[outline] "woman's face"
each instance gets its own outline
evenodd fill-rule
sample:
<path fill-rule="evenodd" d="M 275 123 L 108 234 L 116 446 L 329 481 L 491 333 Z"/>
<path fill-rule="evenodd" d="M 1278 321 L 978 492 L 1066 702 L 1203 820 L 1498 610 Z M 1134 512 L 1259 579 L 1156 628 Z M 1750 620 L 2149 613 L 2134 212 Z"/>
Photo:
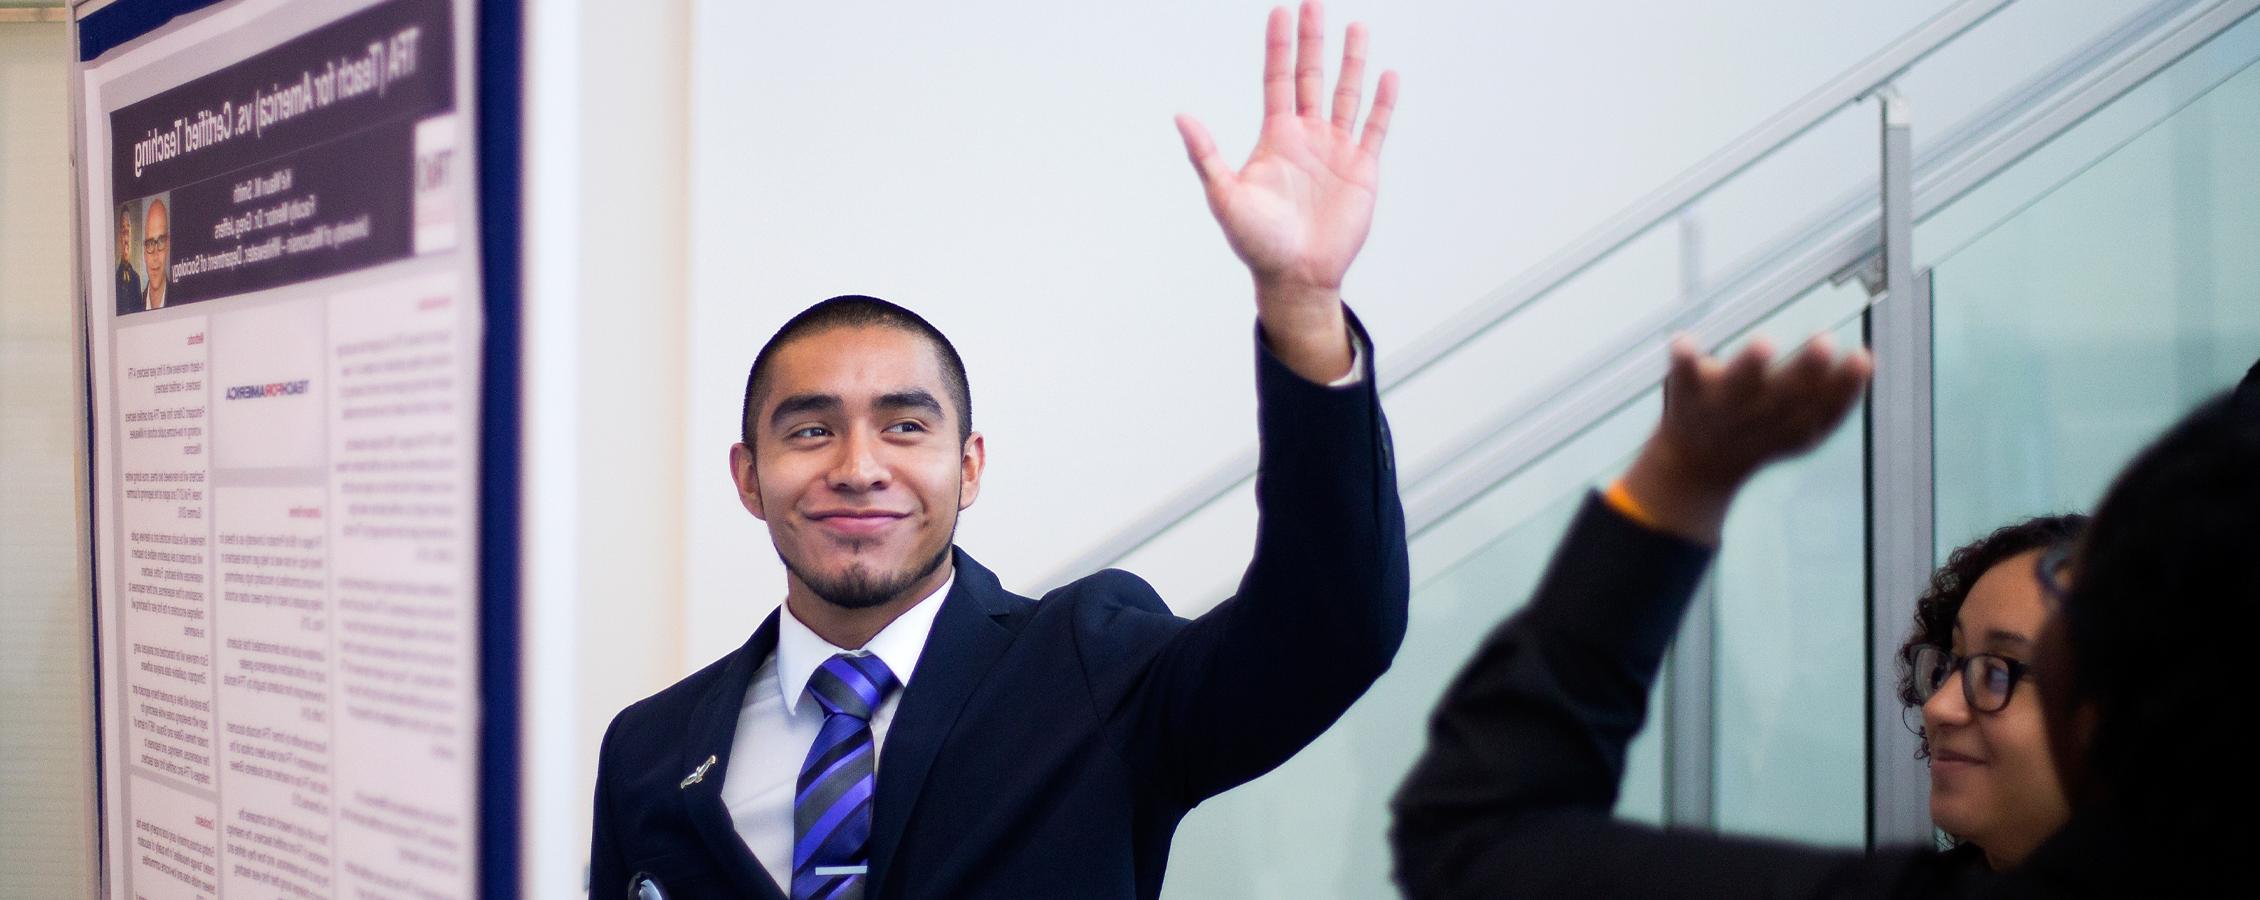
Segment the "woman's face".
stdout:
<path fill-rule="evenodd" d="M 1960 673 L 1956 671 L 1921 708 L 1931 752 L 1930 814 L 1939 828 L 1979 846 L 1996 869 L 2014 866 L 2066 822 L 2069 809 L 2050 754 L 2039 691 L 2046 689 L 2029 673 L 2012 687 L 2007 705 L 1995 712 L 1978 712 L 1967 703 Z M 2007 558 L 1984 573 L 1968 594 L 1957 615 L 1951 649 L 1956 657 L 1990 654 L 2030 665 L 2047 615 L 2034 573 L 2038 550 Z"/>

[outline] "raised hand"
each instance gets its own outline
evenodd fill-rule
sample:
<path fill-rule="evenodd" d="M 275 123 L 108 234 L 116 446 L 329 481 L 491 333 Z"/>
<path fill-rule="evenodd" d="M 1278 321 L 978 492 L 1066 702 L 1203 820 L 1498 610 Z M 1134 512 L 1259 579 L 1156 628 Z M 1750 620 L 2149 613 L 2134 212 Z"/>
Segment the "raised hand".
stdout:
<path fill-rule="evenodd" d="M 1809 451 L 1837 427 L 1860 395 L 1872 371 L 1872 359 L 1864 349 L 1840 353 L 1826 334 L 1812 337 L 1792 358 L 1775 366 L 1771 343 L 1759 337 L 1727 363 L 1705 355 L 1685 336 L 1673 340 L 1671 366 L 1665 382 L 1665 410 L 1655 432 L 1625 477 L 1625 489 L 1663 528 L 1700 541 L 1715 543 L 1728 505 L 1739 487 L 1763 465 Z"/>
<path fill-rule="evenodd" d="M 1264 118 L 1258 142 L 1248 161 L 1237 171 L 1224 161 L 1206 127 L 1188 115 L 1176 121 L 1211 208 L 1234 252 L 1247 264 L 1255 281 L 1259 319 L 1275 353 L 1294 370 L 1312 380 L 1328 381 L 1347 373 L 1351 357 L 1339 296 L 1341 282 L 1369 232 L 1377 193 L 1380 152 L 1398 91 L 1395 72 L 1383 72 L 1361 132 L 1356 126 L 1361 104 L 1366 35 L 1362 24 L 1350 25 L 1329 115 L 1324 95 L 1322 6 L 1313 0 L 1302 5 L 1295 51 L 1290 61 L 1290 16 L 1284 8 L 1273 9 L 1267 25 L 1264 74 Z"/>

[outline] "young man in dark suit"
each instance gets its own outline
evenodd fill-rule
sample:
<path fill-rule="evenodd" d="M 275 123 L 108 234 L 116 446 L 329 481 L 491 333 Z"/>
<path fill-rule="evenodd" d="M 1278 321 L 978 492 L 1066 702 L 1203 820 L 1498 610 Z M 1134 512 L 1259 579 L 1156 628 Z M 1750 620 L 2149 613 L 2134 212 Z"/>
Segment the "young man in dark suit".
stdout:
<path fill-rule="evenodd" d="M 1342 305 L 1338 287 L 1370 228 L 1382 141 L 1397 87 L 1385 72 L 1361 134 L 1363 30 L 1350 28 L 1338 92 L 1324 95 L 1320 10 L 1305 5 L 1298 39 L 1286 10 L 1274 10 L 1267 31 L 1264 128 L 1253 157 L 1234 172 L 1200 123 L 1181 117 L 1179 128 L 1215 216 L 1255 280 L 1260 452 L 1258 547 L 1235 596 L 1194 622 L 1175 617 L 1142 580 L 1110 569 L 1031 601 L 1003 590 L 996 577 L 951 543 L 957 515 L 976 500 L 986 459 L 961 361 L 942 333 L 908 310 L 868 297 L 834 297 L 794 317 L 756 356 L 731 465 L 742 504 L 765 523 L 788 574 L 784 602 L 741 649 L 619 714 L 600 755 L 591 865 L 591 896 L 823 898 L 1157 897 L 1174 826 L 1196 803 L 1274 768 L 1328 727 L 1387 666 L 1404 633 L 1408 587 L 1404 524 L 1365 338 Z"/>
<path fill-rule="evenodd" d="M 116 270 L 116 302 L 118 315 L 144 310 L 143 286 L 141 277 L 132 262 L 134 250 L 134 205 L 130 202 L 119 207 L 117 236 L 118 260 Z"/>

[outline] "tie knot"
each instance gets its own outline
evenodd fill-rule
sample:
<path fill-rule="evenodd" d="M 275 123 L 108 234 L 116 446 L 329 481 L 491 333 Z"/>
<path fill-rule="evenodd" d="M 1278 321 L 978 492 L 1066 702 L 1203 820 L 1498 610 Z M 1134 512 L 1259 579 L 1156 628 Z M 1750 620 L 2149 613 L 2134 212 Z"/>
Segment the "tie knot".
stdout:
<path fill-rule="evenodd" d="M 867 722 L 876 708 L 900 683 L 882 660 L 875 656 L 840 653 L 825 661 L 812 676 L 807 688 L 828 716 L 844 714 Z"/>

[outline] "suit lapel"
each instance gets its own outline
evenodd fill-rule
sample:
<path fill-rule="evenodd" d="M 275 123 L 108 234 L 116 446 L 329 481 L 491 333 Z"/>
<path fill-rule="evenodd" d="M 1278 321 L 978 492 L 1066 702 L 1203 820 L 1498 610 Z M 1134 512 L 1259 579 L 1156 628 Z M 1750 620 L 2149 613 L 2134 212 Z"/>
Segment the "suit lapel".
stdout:
<path fill-rule="evenodd" d="M 740 837 L 721 795 L 739 715 L 756 669 L 776 650 L 778 614 L 773 612 L 743 648 L 733 654 L 721 677 L 717 679 L 695 706 L 678 761 L 686 782 L 696 775 L 697 780 L 680 787 L 689 816 L 708 851 L 727 873 L 741 896 L 785 900 L 785 896 Z"/>
<path fill-rule="evenodd" d="M 870 897 L 884 896 L 891 862 L 935 758 L 968 699 L 1015 636 L 1004 620 L 1028 604 L 1005 591 L 995 576 L 960 550 L 953 550 L 957 579 L 937 615 L 916 669 L 898 707 L 880 755 L 870 850 Z"/>

